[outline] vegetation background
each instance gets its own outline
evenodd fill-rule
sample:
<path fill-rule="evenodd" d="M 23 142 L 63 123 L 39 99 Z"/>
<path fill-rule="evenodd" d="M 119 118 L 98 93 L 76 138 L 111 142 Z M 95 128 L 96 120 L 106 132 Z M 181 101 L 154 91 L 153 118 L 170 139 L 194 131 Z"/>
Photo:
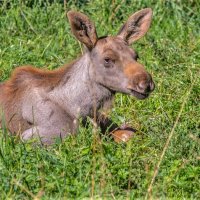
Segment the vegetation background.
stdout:
<path fill-rule="evenodd" d="M 100 133 L 94 133 L 92 125 L 88 128 L 80 127 L 77 137 L 69 137 L 49 148 L 41 148 L 30 143 L 24 144 L 16 137 L 8 137 L 8 132 L 5 128 L 0 131 L 0 199 L 81 199 L 85 198 L 108 199 L 164 199 L 168 198 L 181 199 L 200 199 L 200 78 L 200 0 L 178 0 L 174 1 L 166 0 L 72 0 L 65 1 L 35 0 L 6 0 L 0 2 L 0 81 L 7 80 L 13 69 L 21 65 L 30 64 L 41 68 L 54 69 L 75 58 L 81 54 L 81 46 L 72 35 L 66 17 L 65 11 L 73 9 L 84 12 L 95 21 L 99 36 L 110 34 L 116 34 L 123 23 L 132 13 L 146 7 L 151 7 L 154 13 L 152 26 L 145 37 L 132 46 L 139 52 L 140 60 L 153 75 L 156 85 L 156 89 L 149 99 L 143 101 L 139 101 L 127 95 L 118 94 L 115 101 L 115 105 L 110 115 L 113 120 L 119 124 L 127 122 L 138 130 L 134 138 L 126 144 L 116 144 L 109 137 L 103 136 L 99 137 Z"/>

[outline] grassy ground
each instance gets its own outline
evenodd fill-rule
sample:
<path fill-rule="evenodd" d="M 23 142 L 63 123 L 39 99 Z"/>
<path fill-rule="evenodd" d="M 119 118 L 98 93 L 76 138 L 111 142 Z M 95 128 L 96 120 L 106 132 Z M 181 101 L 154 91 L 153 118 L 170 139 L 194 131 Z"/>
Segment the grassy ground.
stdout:
<path fill-rule="evenodd" d="M 99 141 L 98 134 L 94 134 L 92 126 L 88 128 L 80 127 L 77 137 L 70 137 L 48 149 L 34 146 L 30 143 L 24 144 L 14 137 L 8 137 L 6 129 L 0 130 L 0 199 L 27 199 L 31 198 L 54 199 L 76 199 L 89 198 L 118 199 L 155 198 L 164 199 L 168 198 L 181 199 L 200 199 L 200 193 L 200 81 L 199 77 L 200 57 L 200 2 L 196 0 L 186 1 L 149 0 L 135 1 L 114 0 L 106 1 L 95 0 L 91 1 L 76 0 L 78 1 L 67 1 L 66 10 L 75 9 L 87 13 L 96 23 L 99 36 L 116 33 L 130 14 L 145 7 L 151 7 L 154 12 L 153 22 L 151 28 L 146 37 L 132 46 L 139 52 L 140 60 L 153 75 L 156 85 L 156 89 L 151 97 L 144 101 L 138 101 L 129 96 L 118 94 L 115 101 L 115 105 L 110 115 L 113 120 L 118 123 L 128 122 L 138 129 L 136 136 L 126 144 L 116 144 L 111 139 L 104 136 Z M 0 1 L 0 81 L 6 80 L 10 75 L 11 71 L 19 65 L 30 64 L 43 68 L 54 69 L 80 55 L 81 50 L 78 42 L 71 35 L 69 26 L 64 13 L 65 9 L 62 2 L 48 4 L 47 1 L 35 0 L 20 1 L 14 0 L 10 1 Z"/>

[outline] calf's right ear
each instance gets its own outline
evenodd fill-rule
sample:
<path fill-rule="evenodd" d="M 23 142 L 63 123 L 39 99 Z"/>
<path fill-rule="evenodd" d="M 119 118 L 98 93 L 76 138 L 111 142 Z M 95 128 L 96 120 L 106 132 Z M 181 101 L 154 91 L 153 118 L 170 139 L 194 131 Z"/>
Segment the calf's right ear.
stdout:
<path fill-rule="evenodd" d="M 85 15 L 79 12 L 73 11 L 69 11 L 67 14 L 67 16 L 69 20 L 72 32 L 77 39 L 82 43 L 90 50 L 94 47 L 97 41 L 97 35 L 95 26 L 93 22 Z"/>
<path fill-rule="evenodd" d="M 118 34 L 118 37 L 122 38 L 125 41 L 130 45 L 131 44 L 145 35 L 149 28 L 151 23 L 152 17 L 152 10 L 151 8 L 147 8 L 139 11 L 130 16 L 127 21 L 121 28 Z"/>

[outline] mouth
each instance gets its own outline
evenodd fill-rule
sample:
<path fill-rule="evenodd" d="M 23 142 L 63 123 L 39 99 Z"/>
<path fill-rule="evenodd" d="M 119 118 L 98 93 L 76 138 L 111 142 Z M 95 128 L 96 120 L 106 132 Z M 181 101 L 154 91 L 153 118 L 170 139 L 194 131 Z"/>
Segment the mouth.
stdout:
<path fill-rule="evenodd" d="M 147 93 L 141 93 L 136 91 L 132 89 L 130 89 L 130 93 L 131 95 L 136 97 L 137 98 L 141 100 L 146 98 L 150 95 Z"/>

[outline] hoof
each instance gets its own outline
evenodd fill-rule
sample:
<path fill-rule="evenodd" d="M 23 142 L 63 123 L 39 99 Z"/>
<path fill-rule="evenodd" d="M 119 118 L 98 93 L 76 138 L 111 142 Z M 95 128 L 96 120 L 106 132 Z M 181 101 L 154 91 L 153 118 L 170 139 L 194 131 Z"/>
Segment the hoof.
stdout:
<path fill-rule="evenodd" d="M 115 143 L 116 142 L 118 143 L 123 142 L 127 142 L 134 136 L 134 132 L 130 130 L 117 130 L 112 133 Z"/>

